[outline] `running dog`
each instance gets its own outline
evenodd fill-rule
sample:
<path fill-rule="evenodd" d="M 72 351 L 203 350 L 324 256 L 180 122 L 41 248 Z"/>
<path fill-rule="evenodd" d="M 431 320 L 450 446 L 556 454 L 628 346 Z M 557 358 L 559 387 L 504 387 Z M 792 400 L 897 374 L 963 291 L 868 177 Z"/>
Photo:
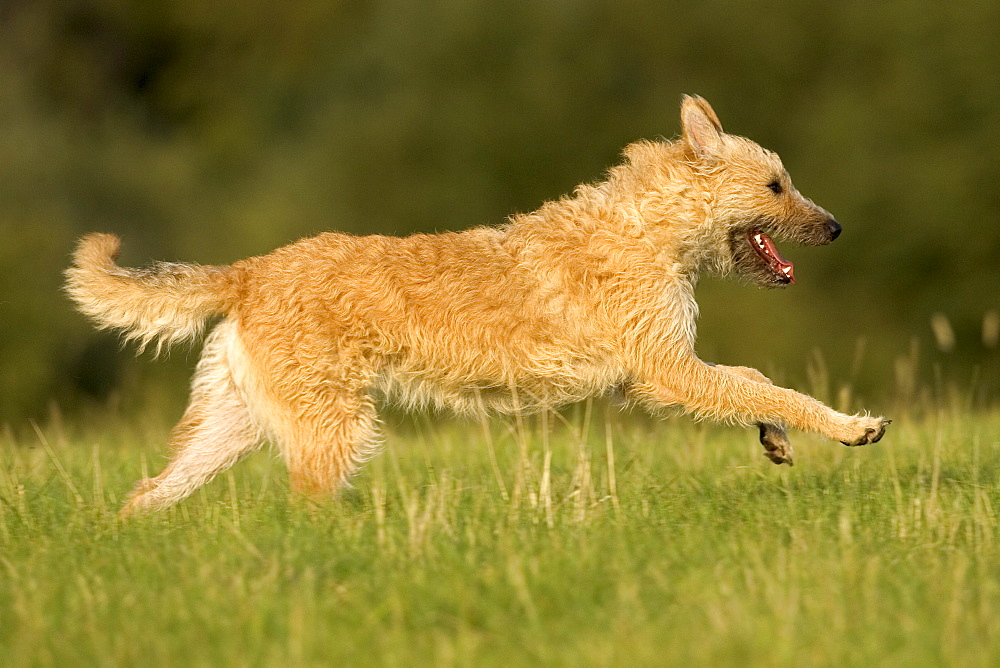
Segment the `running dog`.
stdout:
<path fill-rule="evenodd" d="M 774 462 L 792 464 L 792 452 L 784 427 L 817 432 L 848 445 L 864 445 L 881 439 L 890 421 L 865 414 L 845 415 L 802 393 L 776 386 L 756 369 L 708 364 L 695 356 L 696 283 L 701 272 L 738 276 L 765 288 L 795 283 L 793 264 L 781 256 L 772 237 L 815 246 L 831 243 L 842 228 L 827 212 L 798 193 L 777 155 L 744 138 L 724 133 L 715 112 L 703 98 L 684 96 L 681 109 L 682 137 L 673 141 L 641 141 L 629 145 L 604 180 L 499 225 L 452 233 L 389 237 L 326 233 L 229 266 L 161 263 L 139 270 L 115 265 L 120 240 L 109 234 L 90 234 L 78 243 L 65 288 L 78 307 L 101 327 L 121 330 L 127 338 L 158 348 L 200 335 L 209 319 L 222 315 L 208 336 L 194 377 L 189 407 L 172 433 L 173 459 L 157 477 L 139 482 L 122 513 L 159 509 L 176 503 L 267 440 L 277 445 L 287 464 L 293 489 L 309 496 L 334 492 L 373 451 L 378 441 L 377 399 L 481 413 L 544 410 L 619 388 L 630 398 L 653 407 L 676 406 L 696 416 L 758 427 L 766 455 Z"/>

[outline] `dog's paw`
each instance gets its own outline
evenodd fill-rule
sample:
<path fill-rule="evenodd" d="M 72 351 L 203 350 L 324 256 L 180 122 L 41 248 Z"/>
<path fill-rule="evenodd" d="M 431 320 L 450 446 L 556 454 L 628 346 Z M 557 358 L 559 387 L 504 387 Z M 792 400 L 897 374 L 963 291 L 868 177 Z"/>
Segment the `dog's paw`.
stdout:
<path fill-rule="evenodd" d="M 759 423 L 758 425 L 760 436 L 760 441 L 765 449 L 764 455 L 774 463 L 779 465 L 784 464 L 791 466 L 793 465 L 792 448 L 785 431 L 782 427 L 773 424 Z"/>
<path fill-rule="evenodd" d="M 892 421 L 881 417 L 862 416 L 855 419 L 854 423 L 850 431 L 854 433 L 851 437 L 839 439 L 842 444 L 849 446 L 860 446 L 878 442 L 884 435 L 887 427 Z"/>

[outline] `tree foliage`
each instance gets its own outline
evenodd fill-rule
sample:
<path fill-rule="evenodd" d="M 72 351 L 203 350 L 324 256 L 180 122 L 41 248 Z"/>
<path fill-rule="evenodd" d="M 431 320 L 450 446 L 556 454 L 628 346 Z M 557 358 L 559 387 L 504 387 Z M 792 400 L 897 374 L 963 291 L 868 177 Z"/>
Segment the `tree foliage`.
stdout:
<path fill-rule="evenodd" d="M 831 248 L 794 250 L 803 284 L 781 295 L 709 283 L 703 285 L 703 352 L 735 361 L 799 368 L 816 345 L 847 360 L 861 335 L 885 358 L 907 351 L 911 335 L 930 337 L 929 315 L 945 313 L 959 342 L 953 357 L 991 365 L 994 353 L 979 341 L 984 313 L 998 309 L 1000 183 L 1000 5 L 991 2 L 863 2 L 598 2 L 594 0 L 499 3 L 476 0 L 296 2 L 233 1 L 13 0 L 0 9 L 0 259 L 0 418 L 39 413 L 50 399 L 105 393 L 120 384 L 114 374 L 127 360 L 91 331 L 59 294 L 60 274 L 75 237 L 89 230 L 115 231 L 125 238 L 123 261 L 135 264 L 163 258 L 225 263 L 331 227 L 357 233 L 455 229 L 497 221 L 569 191 L 578 182 L 597 179 L 626 143 L 638 138 L 675 135 L 680 94 L 700 93 L 714 104 L 728 130 L 751 137 L 781 153 L 802 191 L 836 214 L 846 232 Z"/>

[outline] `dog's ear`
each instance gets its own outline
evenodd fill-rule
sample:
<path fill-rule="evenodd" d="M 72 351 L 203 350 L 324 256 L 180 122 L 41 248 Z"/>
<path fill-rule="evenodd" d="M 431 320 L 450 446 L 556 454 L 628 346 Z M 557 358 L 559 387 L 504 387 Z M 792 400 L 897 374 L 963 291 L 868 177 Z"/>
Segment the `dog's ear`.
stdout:
<path fill-rule="evenodd" d="M 691 96 L 685 95 L 682 100 L 681 113 L 681 119 L 683 138 L 699 158 L 714 159 L 720 156 L 723 130 L 717 115 L 707 101 L 699 96 Z"/>

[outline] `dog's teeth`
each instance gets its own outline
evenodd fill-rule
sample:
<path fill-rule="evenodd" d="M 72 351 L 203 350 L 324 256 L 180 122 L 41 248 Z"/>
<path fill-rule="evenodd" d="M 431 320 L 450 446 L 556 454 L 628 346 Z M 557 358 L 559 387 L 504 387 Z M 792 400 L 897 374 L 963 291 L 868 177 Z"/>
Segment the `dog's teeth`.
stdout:
<path fill-rule="evenodd" d="M 781 270 L 784 274 L 788 275 L 790 273 L 791 269 L 791 267 L 785 267 Z"/>
<path fill-rule="evenodd" d="M 761 234 L 757 234 L 753 236 L 755 241 L 759 246 L 763 247 L 763 243 L 762 241 Z"/>

